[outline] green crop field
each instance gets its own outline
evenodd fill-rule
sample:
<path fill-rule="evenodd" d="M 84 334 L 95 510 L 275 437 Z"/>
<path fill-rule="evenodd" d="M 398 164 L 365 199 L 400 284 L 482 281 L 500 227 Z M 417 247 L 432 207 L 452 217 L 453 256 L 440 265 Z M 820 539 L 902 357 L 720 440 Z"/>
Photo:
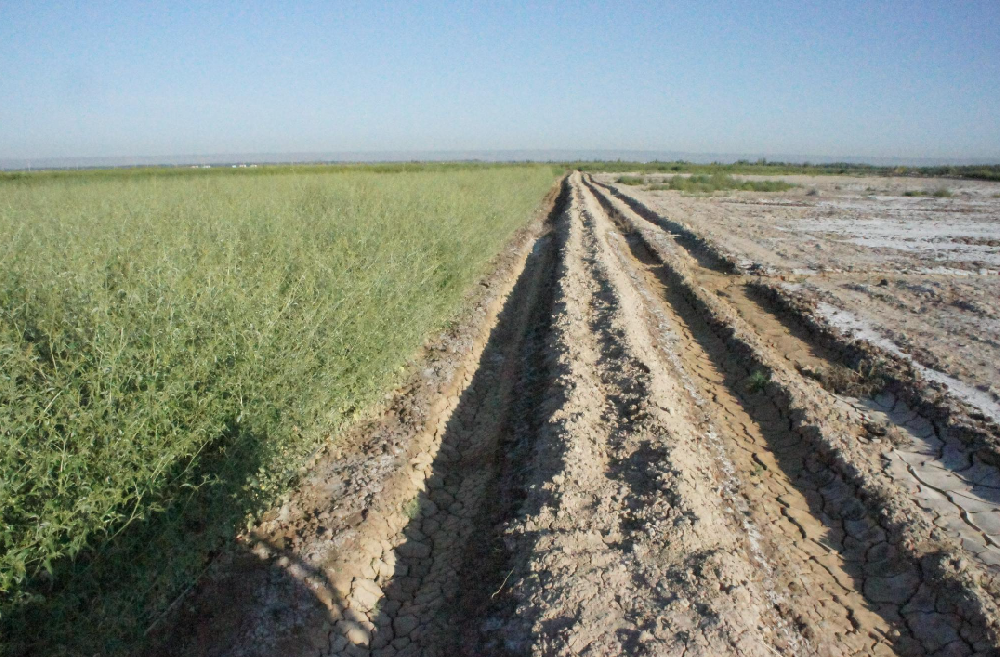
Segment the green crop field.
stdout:
<path fill-rule="evenodd" d="M 89 653 L 123 651 L 205 565 L 207 556 L 288 488 L 302 460 L 389 386 L 428 333 L 456 313 L 463 294 L 508 238 L 533 215 L 561 169 L 545 166 L 407 166 L 381 168 L 304 168 L 217 174 L 208 171 L 5 175 L 0 181 L 0 628 L 10 651 Z"/>

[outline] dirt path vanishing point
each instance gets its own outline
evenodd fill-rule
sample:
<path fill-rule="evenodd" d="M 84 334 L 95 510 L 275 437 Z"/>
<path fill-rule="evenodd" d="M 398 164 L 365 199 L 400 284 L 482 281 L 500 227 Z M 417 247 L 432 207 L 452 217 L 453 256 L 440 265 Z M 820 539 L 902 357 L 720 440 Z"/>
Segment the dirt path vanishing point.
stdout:
<path fill-rule="evenodd" d="M 989 497 L 995 471 L 894 397 L 837 394 L 804 374 L 831 367 L 839 357 L 753 298 L 741 278 L 716 267 L 711 256 L 642 208 L 575 172 L 551 200 L 551 211 L 510 248 L 465 322 L 428 351 L 426 367 L 387 404 L 386 414 L 358 430 L 345 447 L 320 460 L 295 497 L 246 538 L 246 551 L 221 561 L 158 637 L 166 654 L 237 655 L 998 655 L 998 546 L 992 524 L 998 499 Z M 879 440 L 876 424 L 895 441 Z"/>

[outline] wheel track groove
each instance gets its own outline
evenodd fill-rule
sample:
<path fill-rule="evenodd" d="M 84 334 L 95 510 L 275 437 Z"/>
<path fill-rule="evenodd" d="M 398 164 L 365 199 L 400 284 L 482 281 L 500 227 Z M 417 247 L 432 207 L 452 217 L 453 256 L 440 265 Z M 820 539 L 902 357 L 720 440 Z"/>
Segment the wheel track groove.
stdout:
<path fill-rule="evenodd" d="M 771 358 L 760 359 L 766 352 L 764 345 L 754 337 L 750 328 L 724 307 L 727 296 L 710 293 L 699 284 L 704 278 L 689 272 L 693 265 L 690 255 L 644 213 L 637 215 L 630 212 L 631 208 L 591 187 L 608 210 L 626 225 L 625 229 L 666 264 L 668 279 L 692 305 L 700 307 L 696 314 L 704 315 L 727 348 L 749 362 L 782 374 L 778 387 L 779 411 L 794 405 L 809 404 L 793 410 L 791 426 L 799 425 L 797 432 L 808 428 L 806 443 L 823 455 L 843 482 L 851 482 L 857 498 L 863 501 L 900 554 L 925 581 L 918 591 L 907 596 L 901 591 L 893 592 L 893 603 L 898 603 L 896 614 L 882 606 L 882 613 L 916 642 L 897 640 L 894 648 L 906 654 L 924 654 L 950 650 L 949 654 L 970 654 L 974 649 L 988 652 L 996 647 L 994 607 L 969 578 L 970 567 L 958 573 L 942 571 L 946 553 L 923 537 L 932 533 L 909 502 L 872 477 L 873 468 L 863 462 L 871 456 L 844 443 L 844 436 L 825 440 L 823 423 L 842 423 L 845 419 L 844 404 L 828 403 L 834 409 L 803 427 L 803 420 L 820 409 L 808 399 L 808 382 L 794 380 L 796 376 Z M 944 625 L 941 610 L 949 612 L 952 618 L 950 631 Z M 936 636 L 954 637 L 950 644 L 941 645 Z M 913 603 L 916 596 L 921 598 L 919 608 Z M 872 598 L 872 593 L 862 584 L 861 588 Z M 709 279 L 717 273 L 702 273 Z M 927 602 L 936 595 L 937 604 Z M 898 611 L 904 611 L 902 625 Z M 913 549 L 922 538 L 923 546 Z M 928 632 L 927 623 L 935 626 Z M 899 506 L 907 510 L 900 514 Z"/>

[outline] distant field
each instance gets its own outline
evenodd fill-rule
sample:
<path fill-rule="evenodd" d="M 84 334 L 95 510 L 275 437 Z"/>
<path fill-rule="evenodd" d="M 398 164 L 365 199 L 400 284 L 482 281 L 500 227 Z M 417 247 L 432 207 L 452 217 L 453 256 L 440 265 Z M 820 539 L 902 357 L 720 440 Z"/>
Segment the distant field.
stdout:
<path fill-rule="evenodd" d="M 78 632 L 105 642 L 87 646 L 91 653 L 119 648 L 149 623 L 205 563 L 205 555 L 286 488 L 301 459 L 383 390 L 426 334 L 453 314 L 463 293 L 514 230 L 527 221 L 559 173 L 550 166 L 399 166 L 387 167 L 301 168 L 222 175 L 135 173 L 5 174 L 0 180 L 0 503 L 0 630 L 44 625 L 55 641 Z"/>
<path fill-rule="evenodd" d="M 764 160 L 754 161 L 743 160 L 732 163 L 719 163 L 701 164 L 684 161 L 660 162 L 591 161 L 564 163 L 568 170 L 576 169 L 593 172 L 603 172 L 688 173 L 714 175 L 730 174 L 777 175 L 802 174 L 807 175 L 850 175 L 875 176 L 942 177 L 963 178 L 990 181 L 1000 181 L 1000 165 L 932 166 L 927 167 L 881 166 L 852 163 L 836 163 L 820 164 L 777 162 Z"/>

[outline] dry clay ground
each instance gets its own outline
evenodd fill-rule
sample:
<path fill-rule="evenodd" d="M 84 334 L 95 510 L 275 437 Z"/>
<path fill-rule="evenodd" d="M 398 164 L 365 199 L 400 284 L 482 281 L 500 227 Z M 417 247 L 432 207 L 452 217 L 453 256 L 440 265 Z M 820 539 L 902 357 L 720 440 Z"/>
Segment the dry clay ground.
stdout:
<path fill-rule="evenodd" d="M 386 400 L 384 410 L 315 462 L 295 496 L 240 541 L 244 549 L 221 556 L 192 593 L 153 632 L 163 654 L 220 655 L 865 655 L 984 655 L 999 654 L 1000 533 L 994 524 L 1000 480 L 996 425 L 925 378 L 902 357 L 846 335 L 782 282 L 741 272 L 713 242 L 623 190 L 577 173 L 564 181 L 549 213 L 516 239 L 470 301 L 468 318 L 432 342 L 407 385 Z"/>

